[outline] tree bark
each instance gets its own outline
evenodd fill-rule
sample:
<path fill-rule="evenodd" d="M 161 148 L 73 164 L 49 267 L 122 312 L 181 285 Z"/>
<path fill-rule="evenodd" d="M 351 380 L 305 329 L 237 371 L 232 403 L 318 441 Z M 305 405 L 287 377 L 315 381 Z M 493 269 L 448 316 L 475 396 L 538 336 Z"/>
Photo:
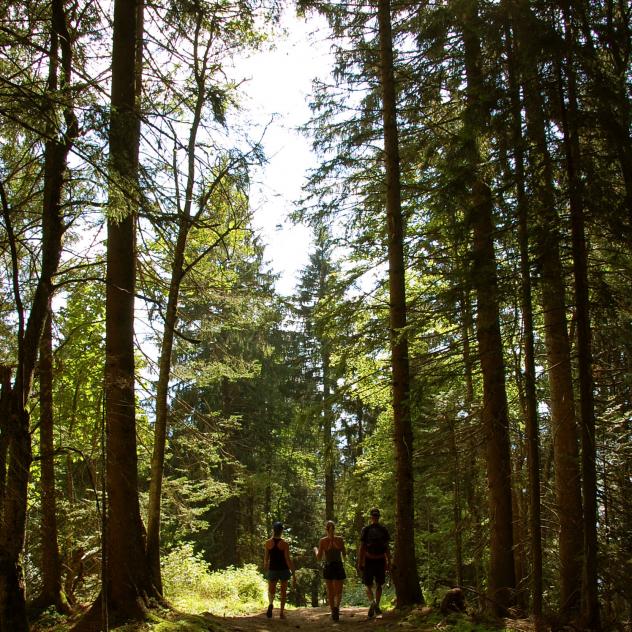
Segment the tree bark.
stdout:
<path fill-rule="evenodd" d="M 23 632 L 29 628 L 26 610 L 23 574 L 20 560 L 25 538 L 29 472 L 32 460 L 32 449 L 30 437 L 30 420 L 26 405 L 30 395 L 40 341 L 53 292 L 53 280 L 58 269 L 65 227 L 61 213 L 61 200 L 69 150 L 77 134 L 77 122 L 70 103 L 66 98 L 63 114 L 66 126 L 63 132 L 52 124 L 57 118 L 51 113 L 51 123 L 48 127 L 49 137 L 45 143 L 44 166 L 41 267 L 26 326 L 18 335 L 18 363 L 14 385 L 6 395 L 5 410 L 7 417 L 0 425 L 8 430 L 8 445 L 4 496 L 0 502 L 2 508 L 0 536 L 0 632 Z M 51 93 L 56 92 L 58 85 L 59 47 L 61 47 L 62 77 L 63 87 L 70 87 L 72 60 L 70 42 L 62 0 L 53 0 L 52 7 L 51 45 L 50 50 L 48 88 Z M 9 241 L 12 241 L 10 210 L 5 190 L 2 185 L 1 197 Z M 17 278 L 17 260 L 15 256 L 15 242 L 12 243 L 15 300 L 19 310 L 22 304 Z"/>
<path fill-rule="evenodd" d="M 516 592 L 514 606 L 523 612 L 528 612 L 528 605 L 529 597 L 528 586 L 530 573 L 529 572 L 529 510 L 528 506 L 529 500 L 527 492 L 529 486 L 524 484 L 522 476 L 525 465 L 527 450 L 527 442 L 520 437 L 512 451 L 512 478 L 513 482 L 512 495 L 513 541 Z"/>
<path fill-rule="evenodd" d="M 106 536 L 107 550 L 106 597 L 110 623 L 143 618 L 148 597 L 151 593 L 149 573 L 145 558 L 145 534 L 139 508 L 136 439 L 134 337 L 134 308 L 136 253 L 136 214 L 138 202 L 137 181 L 139 137 L 137 78 L 137 42 L 140 36 L 139 8 L 141 0 L 116 0 L 114 8 L 110 135 L 110 178 L 106 288 L 106 372 L 105 379 L 107 448 L 106 453 L 108 512 Z"/>
<path fill-rule="evenodd" d="M 458 446 L 454 421 L 448 418 L 449 441 L 450 453 L 452 459 L 453 475 L 453 510 L 454 532 L 455 560 L 454 558 L 455 578 L 455 582 L 457 586 L 463 586 L 463 558 L 462 535 L 463 527 L 462 514 L 461 483 L 460 485 L 461 474 L 461 470 Z"/>
<path fill-rule="evenodd" d="M 326 338 L 326 334 L 322 329 L 319 336 L 320 350 L 320 357 L 322 369 L 322 385 L 323 389 L 322 402 L 322 413 L 324 457 L 325 505 L 325 519 L 335 520 L 335 506 L 334 443 L 332 433 L 332 406 L 331 402 L 332 392 L 332 385 L 329 344 Z M 325 297 L 328 266 L 325 253 L 327 248 L 319 243 L 318 248 L 318 278 L 318 299 L 320 303 Z"/>
<path fill-rule="evenodd" d="M 571 353 L 566 320 L 566 291 L 560 258 L 559 235 L 559 219 L 556 212 L 553 185 L 552 163 L 546 140 L 543 100 L 539 90 L 540 83 L 536 63 L 538 55 L 533 37 L 532 22 L 528 7 L 521 2 L 511 4 L 515 26 L 519 69 L 521 73 L 530 155 L 530 187 L 533 192 L 534 215 L 537 219 L 532 233 L 541 273 L 540 279 L 550 393 L 550 403 L 553 440 L 557 513 L 560 520 L 559 542 L 561 607 L 564 617 L 571 617 L 578 612 L 581 589 L 581 573 L 583 542 L 582 507 L 578 442 L 571 364 Z"/>
<path fill-rule="evenodd" d="M 160 534 L 162 485 L 169 411 L 168 398 L 169 382 L 171 370 L 174 335 L 177 322 L 177 313 L 180 288 L 183 275 L 185 247 L 190 227 L 190 220 L 187 214 L 187 209 L 190 213 L 190 202 L 193 185 L 192 173 L 189 178 L 192 183 L 187 188 L 187 202 L 185 208 L 185 214 L 180 220 L 174 253 L 159 362 L 159 372 L 156 396 L 156 420 L 155 420 L 148 507 L 147 542 L 147 557 L 153 580 L 158 591 L 162 594 L 162 583 L 160 567 Z"/>
<path fill-rule="evenodd" d="M 138 491 L 137 449 L 135 407 L 134 312 L 136 254 L 136 217 L 139 200 L 137 181 L 139 141 L 139 42 L 142 30 L 142 0 L 116 0 L 114 4 L 111 105 L 109 140 L 110 151 L 106 270 L 106 348 L 105 381 L 107 519 L 105 529 L 103 584 L 100 596 L 76 629 L 89 629 L 98 624 L 106 626 L 145 618 L 150 597 L 156 596 L 146 557 L 145 529 L 141 518 Z"/>
<path fill-rule="evenodd" d="M 9 449 L 7 467 L 7 492 L 3 503 L 2 530 L 0 537 L 0 632 L 27 632 L 29 627 L 26 611 L 24 577 L 20 558 L 24 544 L 26 525 L 26 505 L 29 472 L 32 456 L 29 429 L 29 417 L 25 410 L 21 416 L 11 407 L 8 420 L 10 427 Z M 15 404 L 16 394 L 12 389 L 9 395 L 12 399 L 11 404 Z"/>
<path fill-rule="evenodd" d="M 473 455 L 472 459 L 467 459 L 463 465 L 463 485 L 462 494 L 468 509 L 470 529 L 473 533 L 472 538 L 477 543 L 481 538 L 477 537 L 483 532 L 482 520 L 480 511 L 481 505 L 478 496 L 478 486 L 476 482 L 476 474 L 482 449 L 475 435 L 470 432 L 465 448 L 465 453 Z M 463 288 L 459 299 L 461 332 L 463 343 L 463 357 L 465 385 L 465 411 L 472 416 L 474 397 L 474 381 L 473 377 L 475 360 L 471 347 L 471 339 L 474 327 L 472 313 L 471 291 L 469 286 Z M 472 566 L 474 571 L 475 588 L 478 592 L 482 592 L 483 563 L 482 546 L 474 545 Z"/>
<path fill-rule="evenodd" d="M 53 380 L 52 321 L 52 316 L 49 311 L 41 340 L 39 357 L 40 411 L 41 499 L 42 565 L 42 589 L 34 605 L 38 608 L 44 609 L 53 604 L 59 613 L 67 614 L 71 611 L 62 587 L 61 564 L 58 541 L 54 456 Z"/>
<path fill-rule="evenodd" d="M 477 336 L 483 381 L 483 406 L 482 415 L 487 447 L 487 469 L 491 526 L 489 590 L 496 605 L 495 612 L 503 616 L 511 604 L 515 587 L 515 575 L 513 554 L 511 478 L 508 409 L 505 388 L 504 362 L 500 329 L 495 256 L 493 249 L 493 228 L 491 191 L 482 181 L 476 180 L 472 193 L 471 220 L 474 233 L 472 273 L 477 294 Z"/>
<path fill-rule="evenodd" d="M 7 464 L 9 445 L 10 426 L 9 421 L 11 394 L 11 368 L 0 364 L 0 518 L 4 513 L 4 504 L 6 492 Z"/>
<path fill-rule="evenodd" d="M 323 378 L 323 432 L 325 476 L 325 513 L 326 519 L 336 520 L 335 511 L 334 498 L 335 488 L 334 465 L 334 443 L 332 435 L 331 389 L 330 368 L 330 361 L 329 354 L 326 343 L 322 343 L 321 347 Z"/>
<path fill-rule="evenodd" d="M 393 414 L 393 434 L 396 457 L 396 543 L 394 553 L 392 575 L 396 590 L 397 607 L 423 603 L 423 595 L 420 587 L 416 561 L 414 535 L 414 486 L 412 461 L 413 447 L 413 437 L 410 407 L 410 384 L 407 327 L 407 313 L 405 284 L 404 231 L 401 203 L 400 165 L 392 39 L 390 0 L 378 0 L 378 19 L 380 54 L 380 75 L 384 137 L 386 188 L 386 206 L 388 225 L 389 303 L 391 347 Z"/>
<path fill-rule="evenodd" d="M 566 48 L 565 68 L 567 80 L 567 92 L 568 108 L 566 105 L 561 67 L 559 73 L 560 103 L 569 191 L 577 334 L 577 360 L 579 379 L 579 397 L 580 401 L 582 484 L 584 516 L 584 551 L 582 572 L 581 617 L 584 627 L 591 630 L 601 629 L 599 605 L 597 555 L 598 542 L 597 537 L 597 489 L 594 398 L 594 384 L 592 366 L 592 336 L 591 332 L 587 245 L 585 231 L 583 183 L 580 176 L 581 158 L 579 139 L 576 77 L 571 56 L 573 38 L 573 27 L 570 3 L 563 1 L 562 6 L 564 19 Z"/>
<path fill-rule="evenodd" d="M 465 153 L 470 200 L 467 217 L 473 231 L 472 266 L 472 277 L 478 304 L 476 324 L 480 363 L 483 377 L 483 403 L 482 418 L 487 443 L 487 470 L 491 524 L 489 588 L 496 613 L 502 616 L 513 602 L 513 592 L 515 588 L 515 571 L 513 555 L 511 476 L 508 409 L 505 385 L 505 367 L 500 326 L 496 263 L 493 241 L 494 231 L 492 195 L 480 172 L 481 157 L 478 142 L 489 117 L 485 104 L 485 87 L 481 67 L 481 56 L 478 29 L 480 22 L 476 0 L 472 0 L 465 5 L 461 19 L 463 35 L 467 101 L 464 115 Z"/>
<path fill-rule="evenodd" d="M 237 487 L 237 465 L 235 461 L 239 462 L 239 450 L 237 446 L 238 440 L 237 433 L 234 429 L 227 431 L 225 438 L 226 451 L 236 460 L 225 463 L 222 467 L 220 477 L 232 492 L 220 508 L 221 512 L 221 524 L 220 529 L 222 546 L 218 556 L 222 567 L 235 566 L 239 565 L 238 540 L 241 523 L 240 508 L 241 502 Z M 234 398 L 234 388 L 228 377 L 223 376 L 221 382 L 221 404 L 222 416 L 227 422 L 231 417 L 235 409 Z"/>
<path fill-rule="evenodd" d="M 521 307 L 523 324 L 525 411 L 524 409 L 526 435 L 529 484 L 529 524 L 531 547 L 531 588 L 532 608 L 536 629 L 541 627 L 543 588 L 542 565 L 542 541 L 540 479 L 540 446 L 538 425 L 534 338 L 534 327 L 531 274 L 531 264 L 529 254 L 529 239 L 528 202 L 526 197 L 525 156 L 519 88 L 514 57 L 514 46 L 511 32 L 507 28 L 506 39 L 510 96 L 512 116 L 511 123 L 514 152 L 518 222 L 518 234 L 520 257 L 521 285 Z"/>

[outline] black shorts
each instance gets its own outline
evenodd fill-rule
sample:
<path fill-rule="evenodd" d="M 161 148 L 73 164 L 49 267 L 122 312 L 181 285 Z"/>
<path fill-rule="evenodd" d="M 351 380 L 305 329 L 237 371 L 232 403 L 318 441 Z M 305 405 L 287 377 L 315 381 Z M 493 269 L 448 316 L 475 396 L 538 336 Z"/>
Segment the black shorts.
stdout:
<path fill-rule="evenodd" d="M 365 558 L 364 564 L 365 563 L 362 575 L 362 583 L 367 586 L 371 586 L 375 580 L 376 585 L 380 586 L 385 583 L 385 572 L 386 562 L 385 558 L 373 559 Z"/>
<path fill-rule="evenodd" d="M 342 580 L 346 579 L 346 575 L 342 561 L 332 561 L 330 562 L 325 562 L 323 569 L 323 578 L 327 580 Z"/>

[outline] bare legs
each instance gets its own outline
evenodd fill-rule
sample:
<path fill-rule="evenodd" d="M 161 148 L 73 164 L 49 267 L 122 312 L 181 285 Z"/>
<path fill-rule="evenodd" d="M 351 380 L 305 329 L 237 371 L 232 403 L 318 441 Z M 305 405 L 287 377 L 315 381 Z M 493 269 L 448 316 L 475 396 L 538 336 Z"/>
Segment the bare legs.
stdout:
<path fill-rule="evenodd" d="M 366 585 L 366 592 L 368 599 L 370 603 L 369 616 L 371 617 L 377 611 L 378 615 L 380 611 L 379 605 L 382 594 L 382 584 L 376 584 L 375 593 L 375 597 L 373 591 L 373 585 Z"/>
<path fill-rule="evenodd" d="M 272 612 L 276 589 L 277 580 L 268 580 L 268 595 L 269 603 L 267 615 L 268 617 L 272 617 Z M 280 618 L 285 618 L 284 610 L 286 601 L 288 580 L 280 580 Z"/>
<path fill-rule="evenodd" d="M 339 614 L 339 607 L 341 602 L 343 587 L 343 580 L 333 580 L 327 579 L 326 582 L 328 603 L 332 614 L 332 618 L 337 621 Z"/>
<path fill-rule="evenodd" d="M 333 612 L 335 605 L 334 580 L 327 579 L 325 580 L 327 593 L 327 601 L 331 611 Z"/>
<path fill-rule="evenodd" d="M 280 618 L 285 618 L 284 610 L 286 601 L 287 589 L 288 580 L 284 580 L 280 582 Z"/>
<path fill-rule="evenodd" d="M 332 580 L 333 590 L 333 603 L 335 607 L 339 607 L 341 602 L 343 587 L 343 580 Z"/>

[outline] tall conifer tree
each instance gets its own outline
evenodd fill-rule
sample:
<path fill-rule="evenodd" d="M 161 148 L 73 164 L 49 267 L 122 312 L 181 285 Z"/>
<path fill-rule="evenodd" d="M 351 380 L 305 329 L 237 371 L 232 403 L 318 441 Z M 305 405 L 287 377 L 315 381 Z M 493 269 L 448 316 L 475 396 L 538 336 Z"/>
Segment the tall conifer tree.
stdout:
<path fill-rule="evenodd" d="M 0 499 L 0 632 L 20 632 L 28 630 L 23 572 L 20 559 L 26 535 L 27 499 L 29 474 L 32 457 L 28 403 L 35 371 L 40 341 L 49 312 L 54 289 L 53 282 L 59 267 L 63 236 L 66 229 L 62 211 L 62 200 L 67 170 L 67 157 L 79 130 L 70 97 L 72 64 L 72 50 L 63 0 L 55 0 L 51 3 L 50 46 L 48 57 L 48 78 L 46 88 L 50 100 L 46 108 L 44 163 L 43 170 L 43 195 L 41 217 L 41 250 L 38 275 L 26 323 L 20 283 L 17 243 L 12 227 L 12 209 L 4 183 L 0 184 L 0 197 L 11 257 L 15 306 L 18 313 L 17 367 L 13 386 L 8 379 L 3 383 L 0 432 L 6 438 Z M 62 105 L 59 118 L 57 97 Z M 65 93 L 64 97 L 59 96 L 60 87 Z M 61 118 L 64 122 L 63 127 L 58 123 Z M 30 130 L 30 123 L 25 127 Z"/>
<path fill-rule="evenodd" d="M 483 75 L 479 34 L 480 24 L 477 0 L 467 0 L 459 17 L 463 36 L 465 69 L 467 81 L 464 115 L 464 148 L 466 184 L 469 190 L 468 218 L 473 232 L 472 264 L 472 277 L 477 296 L 477 315 L 476 324 L 479 356 L 483 379 L 483 407 L 482 414 L 487 446 L 487 472 L 489 487 L 489 511 L 493 519 L 491 525 L 489 584 L 497 613 L 502 615 L 512 603 L 515 586 L 515 572 L 513 554 L 511 476 L 508 408 L 504 375 L 505 367 L 500 326 L 497 269 L 493 238 L 494 226 L 492 193 L 480 166 L 484 162 L 480 147 L 481 140 L 488 127 L 489 119 L 488 103 L 485 98 L 485 84 Z"/>
<path fill-rule="evenodd" d="M 393 432 L 396 462 L 396 540 L 392 574 L 396 589 L 398 606 L 423 603 L 416 563 L 414 529 L 413 438 L 410 402 L 410 383 L 408 333 L 406 327 L 407 313 L 405 280 L 404 227 L 401 204 L 400 164 L 392 33 L 390 0 L 379 0 L 377 13 L 379 36 L 381 93 L 384 142 L 385 194 L 388 234 L 389 296 L 390 333 L 392 376 Z"/>
<path fill-rule="evenodd" d="M 101 595 L 77 626 L 78 630 L 90 630 L 98 622 L 105 627 L 129 620 L 143 620 L 151 597 L 157 596 L 152 584 L 146 553 L 145 531 L 141 516 L 138 492 L 134 340 L 134 308 L 136 269 L 136 226 L 139 195 L 137 179 L 140 132 L 139 110 L 143 0 L 116 0 L 114 4 L 111 104 L 109 139 L 110 154 L 109 175 L 110 179 L 106 281 L 106 340 L 105 393 L 107 518 L 105 528 L 105 545 L 102 563 L 102 582 Z"/>

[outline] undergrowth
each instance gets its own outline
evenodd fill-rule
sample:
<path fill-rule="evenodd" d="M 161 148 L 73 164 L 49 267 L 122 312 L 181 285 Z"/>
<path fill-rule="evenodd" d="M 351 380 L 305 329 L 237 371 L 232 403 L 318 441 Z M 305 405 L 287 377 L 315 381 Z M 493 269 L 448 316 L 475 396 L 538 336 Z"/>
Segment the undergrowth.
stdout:
<path fill-rule="evenodd" d="M 162 574 L 164 594 L 174 610 L 153 610 L 146 621 L 115 628 L 119 632 L 222 632 L 227 629 L 223 623 L 223 617 L 244 614 L 263 613 L 267 602 L 267 583 L 255 565 L 213 571 L 201 554 L 196 554 L 191 544 L 184 544 L 167 555 L 162 561 Z M 396 621 L 375 624 L 372 630 L 392 630 L 396 626 L 404 625 L 412 629 L 434 632 L 501 632 L 503 627 L 465 615 L 456 614 L 443 616 L 434 607 L 420 607 L 400 614 Z M 365 590 L 360 580 L 354 573 L 349 571 L 343 594 L 343 606 L 369 607 Z M 49 609 L 33 625 L 32 632 L 69 632 L 73 622 Z M 386 611 L 394 606 L 395 596 L 393 587 L 386 584 L 382 598 L 382 609 Z M 531 632 L 529 625 L 520 632 Z"/>
<path fill-rule="evenodd" d="M 163 587 L 166 599 L 178 609 L 188 612 L 210 612 L 219 616 L 252 612 L 265 608 L 267 585 L 261 574 L 253 564 L 237 568 L 231 567 L 213 572 L 208 564 L 203 560 L 201 555 L 194 552 L 191 544 L 184 544 L 171 552 L 164 558 L 162 568 Z"/>

